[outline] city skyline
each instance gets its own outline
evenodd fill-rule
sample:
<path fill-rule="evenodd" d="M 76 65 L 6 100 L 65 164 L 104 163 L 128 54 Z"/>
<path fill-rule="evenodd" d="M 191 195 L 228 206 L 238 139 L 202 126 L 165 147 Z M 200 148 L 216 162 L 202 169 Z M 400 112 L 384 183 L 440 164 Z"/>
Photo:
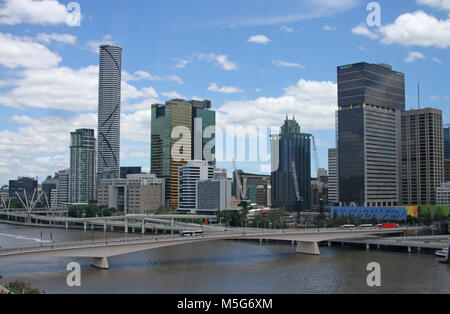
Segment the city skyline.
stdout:
<path fill-rule="evenodd" d="M 115 44 L 125 47 L 122 77 L 122 165 L 142 166 L 144 171 L 150 172 L 149 136 L 151 103 L 163 103 L 170 98 L 211 99 L 217 115 L 218 125 L 264 124 L 278 126 L 286 114 L 295 115 L 304 131 L 315 135 L 319 143 L 320 167 L 327 168 L 327 150 L 334 147 L 334 112 L 337 107 L 336 66 L 364 61 L 376 63 L 388 63 L 406 75 L 406 105 L 408 110 L 417 107 L 417 81 L 421 82 L 422 107 L 434 107 L 444 111 L 444 123 L 449 123 L 448 89 L 443 69 L 447 66 L 447 38 L 438 33 L 428 41 L 414 41 L 408 47 L 390 33 L 403 26 L 398 17 L 409 17 L 414 23 L 420 18 L 436 18 L 442 25 L 449 22 L 445 11 L 423 5 L 421 1 L 409 1 L 405 9 L 399 4 L 380 1 L 383 14 L 381 30 L 375 31 L 364 25 L 367 14 L 365 1 L 343 1 L 339 9 L 305 1 L 294 4 L 288 0 L 284 9 L 271 10 L 270 5 L 260 12 L 253 12 L 251 8 L 257 1 L 245 4 L 242 13 L 223 16 L 218 9 L 206 6 L 199 11 L 199 3 L 187 5 L 181 2 L 169 21 L 157 17 L 151 26 L 144 22 L 132 37 L 118 27 L 111 27 L 108 18 L 100 16 L 100 10 L 106 7 L 103 1 L 96 2 L 80 1 L 83 17 L 80 27 L 70 27 L 62 23 L 53 24 L 45 20 L 40 24 L 1 21 L 0 42 L 5 46 L 32 51 L 31 55 L 0 53 L 0 68 L 2 75 L 0 87 L 0 105 L 2 109 L 1 148 L 4 155 L 0 157 L 0 184 L 7 184 L 8 180 L 20 176 L 39 177 L 40 183 L 50 174 L 69 166 L 69 132 L 79 128 L 97 128 L 96 110 L 98 105 L 98 47 L 102 44 Z M 142 8 L 125 8 L 123 2 L 116 5 L 125 12 L 126 30 L 146 14 L 154 16 L 156 9 L 165 14 L 175 1 L 167 1 L 171 3 L 141 4 Z M 182 14 L 197 17 L 210 14 L 216 17 L 194 23 L 187 27 L 174 18 Z M 297 11 L 318 11 L 317 16 L 287 18 L 290 9 Z M 247 172 L 259 172 L 259 163 L 238 163 Z M 183 50 L 164 54 L 159 52 L 177 44 L 183 46 Z M 218 168 L 227 168 L 231 174 L 232 163 L 217 163 Z M 269 17 L 273 14 L 286 19 L 258 19 L 256 15 Z M 158 48 L 147 54 L 141 53 L 154 44 Z M 146 35 L 142 40 L 143 30 L 148 30 L 153 37 Z M 253 107 L 256 111 L 254 118 L 247 107 Z M 223 10 L 233 4 L 220 4 Z M 416 14 L 420 9 L 425 15 Z M 239 109 L 239 116 L 232 116 Z M 204 25 L 209 26 L 207 34 Z M 321 41 L 314 40 L 320 35 Z"/>

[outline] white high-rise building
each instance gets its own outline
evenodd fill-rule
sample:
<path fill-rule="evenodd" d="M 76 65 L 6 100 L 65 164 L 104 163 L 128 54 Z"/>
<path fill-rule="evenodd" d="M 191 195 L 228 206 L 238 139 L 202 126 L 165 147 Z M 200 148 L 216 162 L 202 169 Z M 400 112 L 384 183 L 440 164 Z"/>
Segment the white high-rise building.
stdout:
<path fill-rule="evenodd" d="M 98 171 L 99 179 L 116 178 L 120 178 L 120 125 L 121 103 L 121 79 L 122 57 L 122 48 L 117 46 L 107 45 L 101 45 L 100 50 L 99 92 L 98 125 Z"/>
<path fill-rule="evenodd" d="M 195 213 L 196 209 L 196 204 L 197 182 L 206 180 L 210 179 L 214 179 L 214 167 L 210 166 L 207 161 L 201 161 L 193 160 L 195 161 L 190 161 L 184 166 L 179 167 L 179 187 L 178 185 L 179 193 L 179 206 L 178 210 L 183 211 Z"/>

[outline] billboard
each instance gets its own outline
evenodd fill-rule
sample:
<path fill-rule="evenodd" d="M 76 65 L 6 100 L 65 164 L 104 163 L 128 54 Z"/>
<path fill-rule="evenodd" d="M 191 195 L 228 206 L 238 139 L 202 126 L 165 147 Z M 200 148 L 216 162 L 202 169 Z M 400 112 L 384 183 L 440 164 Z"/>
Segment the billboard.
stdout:
<path fill-rule="evenodd" d="M 331 207 L 331 218 L 340 217 L 354 217 L 367 220 L 375 219 L 380 220 L 395 220 L 399 221 L 406 220 L 408 215 L 407 207 Z"/>

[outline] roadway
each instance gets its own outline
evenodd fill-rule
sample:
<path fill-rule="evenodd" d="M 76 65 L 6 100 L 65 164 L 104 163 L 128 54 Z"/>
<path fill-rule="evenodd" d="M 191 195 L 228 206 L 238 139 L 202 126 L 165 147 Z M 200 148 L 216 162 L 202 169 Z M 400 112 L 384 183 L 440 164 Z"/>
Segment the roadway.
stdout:
<path fill-rule="evenodd" d="M 186 238 L 178 236 L 158 236 L 154 237 L 144 236 L 138 238 L 116 239 L 112 240 L 92 241 L 71 242 L 47 244 L 38 246 L 6 248 L 0 250 L 0 258 L 33 256 L 46 257 L 50 256 L 71 257 L 89 257 L 94 259 L 92 266 L 108 270 L 109 266 L 107 258 L 115 256 L 165 247 L 184 245 L 209 241 L 230 240 L 258 240 L 261 242 L 265 240 L 289 241 L 297 244 L 296 252 L 305 254 L 320 255 L 319 242 L 341 239 L 364 237 L 371 235 L 379 235 L 400 234 L 406 232 L 407 228 L 403 228 L 384 230 L 375 229 L 357 230 L 342 230 L 334 229 L 288 230 L 239 229 L 228 231 L 219 231 L 207 233 L 199 237 Z"/>

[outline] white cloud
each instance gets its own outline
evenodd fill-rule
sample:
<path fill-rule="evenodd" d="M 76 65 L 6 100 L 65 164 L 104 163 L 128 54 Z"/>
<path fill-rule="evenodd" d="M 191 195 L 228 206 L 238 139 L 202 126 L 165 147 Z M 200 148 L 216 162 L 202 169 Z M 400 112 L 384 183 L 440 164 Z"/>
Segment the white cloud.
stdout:
<path fill-rule="evenodd" d="M 168 98 L 173 99 L 186 99 L 187 97 L 183 95 L 182 95 L 175 91 L 170 91 L 172 92 L 163 92 L 160 94 Z"/>
<path fill-rule="evenodd" d="M 99 47 L 102 45 L 112 45 L 117 44 L 112 40 L 112 36 L 109 34 L 107 34 L 102 37 L 102 40 L 98 41 L 94 40 L 92 41 L 88 41 L 86 44 L 87 49 L 94 53 L 99 53 Z"/>
<path fill-rule="evenodd" d="M 407 46 L 435 47 L 444 49 L 450 47 L 450 19 L 442 20 L 437 19 L 437 18 L 422 11 L 418 11 L 413 13 L 407 13 L 399 16 L 393 24 L 385 25 L 380 28 L 380 33 L 383 35 L 382 42 L 386 44 L 394 44 L 394 43 Z"/>
<path fill-rule="evenodd" d="M 408 56 L 405 60 L 405 62 L 410 63 L 414 62 L 420 59 L 421 60 L 427 59 L 423 53 L 414 51 L 415 52 L 410 52 Z"/>
<path fill-rule="evenodd" d="M 12 69 L 21 68 L 49 68 L 58 65 L 62 60 L 60 56 L 52 52 L 46 47 L 27 38 L 18 37 L 7 34 L 0 33 L 0 64 Z"/>
<path fill-rule="evenodd" d="M 56 0 L 45 0 L 41 1 L 29 0 L 5 0 L 3 4 L 0 8 L 0 24 L 14 25 L 23 23 L 44 25 L 49 24 L 54 25 L 66 23 L 69 15 L 66 6 L 60 3 Z"/>
<path fill-rule="evenodd" d="M 125 80 L 130 81 L 138 81 L 142 80 L 157 81 L 171 81 L 176 82 L 180 84 L 184 83 L 182 79 L 177 75 L 169 75 L 163 76 L 153 75 L 145 71 L 139 70 L 141 71 L 137 71 L 133 74 L 131 74 L 125 71 L 122 72 L 122 76 Z"/>
<path fill-rule="evenodd" d="M 98 103 L 98 66 L 90 66 L 76 70 L 66 67 L 57 67 L 46 69 L 26 69 L 21 74 L 22 77 L 12 82 L 13 88 L 8 92 L 0 95 L 0 104 L 11 107 L 20 108 L 28 107 L 46 109 L 58 109 L 76 112 L 95 110 Z"/>
<path fill-rule="evenodd" d="M 432 57 L 432 61 L 436 63 L 443 64 L 443 61 L 437 57 L 433 56 L 435 57 Z"/>
<path fill-rule="evenodd" d="M 240 26 L 261 26 L 285 24 L 300 21 L 308 20 L 317 18 L 328 17 L 354 8 L 360 4 L 361 0 L 324 0 L 320 1 L 314 0 L 305 0 L 301 1 L 293 1 L 301 6 L 300 7 L 296 6 L 294 10 L 292 7 L 286 7 L 285 13 L 282 13 L 270 15 L 245 17 L 239 16 L 227 21 L 218 21 L 217 24 L 233 25 Z"/>
<path fill-rule="evenodd" d="M 336 31 L 337 29 L 337 27 L 333 27 L 328 25 L 329 24 L 327 24 L 323 26 L 323 29 L 327 31 Z"/>
<path fill-rule="evenodd" d="M 45 43 L 58 42 L 70 44 L 74 44 L 76 42 L 77 38 L 74 36 L 70 34 L 63 34 L 53 33 L 51 34 L 41 33 L 37 35 L 37 40 Z"/>
<path fill-rule="evenodd" d="M 278 127 L 284 119 L 286 114 L 295 114 L 303 129 L 310 130 L 330 130 L 334 129 L 336 104 L 337 104 L 337 85 L 331 82 L 306 81 L 302 79 L 294 86 L 290 86 L 285 89 L 284 95 L 278 98 L 260 97 L 256 99 L 243 101 L 227 101 L 222 107 L 218 108 L 218 115 L 217 120 L 221 127 L 227 127 L 252 126 L 265 128 L 274 127 Z"/>
<path fill-rule="evenodd" d="M 192 62 L 192 61 L 184 59 L 180 59 L 176 58 L 174 60 L 177 62 L 174 67 L 177 69 L 182 69 L 186 68 L 188 64 Z"/>
<path fill-rule="evenodd" d="M 248 40 L 248 42 L 252 43 L 263 44 L 265 45 L 272 41 L 267 37 L 264 35 L 254 35 L 256 36 L 251 36 Z"/>
<path fill-rule="evenodd" d="M 228 56 L 226 55 L 219 55 L 212 53 L 207 54 L 203 53 L 199 53 L 201 54 L 197 54 L 197 58 L 201 61 L 204 61 L 215 64 L 225 70 L 229 71 L 238 70 L 238 67 L 236 63 L 230 61 Z"/>
<path fill-rule="evenodd" d="M 417 0 L 417 3 L 420 5 L 424 5 L 437 9 L 443 10 L 450 11 L 450 0 Z"/>
<path fill-rule="evenodd" d="M 281 28 L 283 31 L 291 33 L 294 32 L 294 29 L 286 26 L 282 26 Z"/>
<path fill-rule="evenodd" d="M 293 63 L 287 62 L 280 60 L 273 60 L 273 64 L 278 66 L 281 67 L 293 67 L 302 69 L 306 66 L 298 63 Z"/>
<path fill-rule="evenodd" d="M 236 93 L 242 93 L 245 91 L 237 87 L 227 86 L 220 87 L 216 84 L 218 83 L 211 83 L 208 89 L 208 91 L 212 91 L 213 92 L 229 94 Z"/>
<path fill-rule="evenodd" d="M 379 37 L 378 34 L 374 33 L 375 32 L 370 31 L 364 23 L 360 24 L 352 29 L 352 33 L 357 34 L 355 35 L 360 35 L 368 37 L 372 39 L 376 39 Z"/>

